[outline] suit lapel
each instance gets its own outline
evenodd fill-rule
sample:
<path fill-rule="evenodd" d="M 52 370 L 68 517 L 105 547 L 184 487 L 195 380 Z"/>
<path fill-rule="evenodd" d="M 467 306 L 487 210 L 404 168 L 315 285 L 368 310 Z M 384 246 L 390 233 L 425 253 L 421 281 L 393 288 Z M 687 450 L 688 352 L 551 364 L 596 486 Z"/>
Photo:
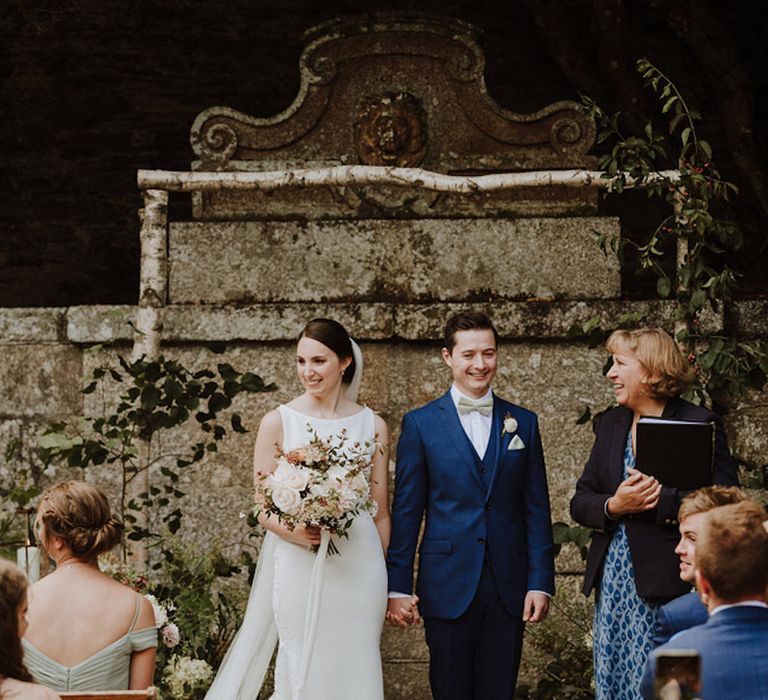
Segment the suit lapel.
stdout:
<path fill-rule="evenodd" d="M 483 489 L 483 484 L 477 470 L 477 461 L 471 444 L 459 420 L 457 411 L 449 391 L 437 401 L 438 412 L 441 421 L 455 448 L 457 453 L 465 463 L 471 475 L 478 485 Z"/>
<path fill-rule="evenodd" d="M 616 488 L 623 481 L 624 467 L 624 453 L 628 434 L 631 426 L 632 418 L 632 411 L 625 408 L 617 414 L 613 429 L 610 447 L 610 457 L 609 462 L 612 482 Z"/>

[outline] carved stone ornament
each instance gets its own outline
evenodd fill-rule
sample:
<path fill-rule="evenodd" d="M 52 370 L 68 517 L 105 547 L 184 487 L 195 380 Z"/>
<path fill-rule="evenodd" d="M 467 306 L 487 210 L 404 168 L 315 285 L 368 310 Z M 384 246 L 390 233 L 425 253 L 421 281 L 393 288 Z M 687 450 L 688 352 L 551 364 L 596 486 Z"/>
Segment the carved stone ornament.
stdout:
<path fill-rule="evenodd" d="M 478 30 L 465 22 L 410 13 L 330 21 L 308 32 L 300 61 L 300 90 L 290 108 L 270 118 L 255 118 L 226 107 L 212 107 L 199 114 L 191 128 L 191 145 L 198 159 L 192 166 L 197 170 L 270 170 L 360 163 L 374 165 L 416 166 L 436 172 L 470 174 L 595 166 L 595 159 L 587 154 L 595 139 L 595 125 L 576 102 L 560 101 L 528 114 L 519 114 L 500 107 L 488 95 L 484 80 L 485 59 L 477 41 Z M 367 209 L 369 188 L 326 188 L 295 197 L 295 193 L 260 195 L 209 193 L 197 197 L 195 209 L 197 216 L 231 215 L 245 218 L 268 215 L 322 217 L 376 215 Z M 408 197 L 374 197 L 376 206 L 407 208 L 409 212 L 436 215 L 471 212 L 480 203 L 469 197 L 436 196 L 424 191 L 410 190 Z M 544 193 L 530 195 L 501 193 L 483 199 L 486 213 L 495 209 L 490 204 L 531 195 L 540 202 Z M 586 193 L 562 192 L 556 198 L 573 199 L 573 206 L 593 206 Z M 504 204 L 498 213 L 511 210 Z"/>
<path fill-rule="evenodd" d="M 418 101 L 414 96 L 404 92 L 396 93 L 389 92 L 370 101 L 358 114 L 355 124 L 355 147 L 361 163 L 368 165 L 411 167 L 417 166 L 423 160 L 427 147 L 426 115 Z"/>

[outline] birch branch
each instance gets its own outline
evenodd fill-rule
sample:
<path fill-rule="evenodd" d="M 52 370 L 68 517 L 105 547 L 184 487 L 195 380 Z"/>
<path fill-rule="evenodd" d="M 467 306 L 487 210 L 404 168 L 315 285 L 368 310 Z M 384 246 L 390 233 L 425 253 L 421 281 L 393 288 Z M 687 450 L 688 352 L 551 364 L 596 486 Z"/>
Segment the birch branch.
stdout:
<path fill-rule="evenodd" d="M 166 305 L 167 289 L 167 215 L 168 191 L 149 189 L 144 192 L 144 207 L 141 214 L 140 242 L 141 246 L 140 291 L 135 326 L 132 360 L 137 360 L 143 357 L 151 361 L 159 357 L 162 326 L 162 308 Z M 139 470 L 134 476 L 123 472 L 123 490 L 131 500 L 141 501 L 141 493 L 148 493 L 150 486 L 149 466 L 151 462 L 152 446 L 150 437 L 137 436 L 137 444 L 139 455 Z M 143 541 L 128 543 L 129 552 L 136 566 L 144 569 L 148 564 L 148 553 Z M 135 514 L 137 518 L 136 525 L 145 529 L 150 521 L 146 507 Z"/>
<path fill-rule="evenodd" d="M 414 168 L 353 165 L 306 169 L 293 169 L 258 172 L 227 171 L 217 172 L 199 172 L 148 170 L 138 170 L 138 188 L 185 192 L 232 190 L 271 190 L 288 187 L 345 186 L 352 185 L 391 185 L 439 191 L 470 194 L 526 187 L 608 187 L 612 181 L 604 172 L 579 169 L 502 173 L 474 176 L 455 176 Z M 650 174 L 641 184 L 660 180 L 677 181 L 681 174 L 676 170 L 667 170 Z M 627 175 L 625 187 L 634 187 L 639 183 Z"/>

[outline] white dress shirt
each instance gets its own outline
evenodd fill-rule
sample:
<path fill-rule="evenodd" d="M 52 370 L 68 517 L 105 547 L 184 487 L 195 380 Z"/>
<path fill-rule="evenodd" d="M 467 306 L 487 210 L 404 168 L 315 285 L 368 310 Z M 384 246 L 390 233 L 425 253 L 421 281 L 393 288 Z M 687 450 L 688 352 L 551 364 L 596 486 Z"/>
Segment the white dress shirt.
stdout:
<path fill-rule="evenodd" d="M 488 445 L 492 427 L 492 413 L 486 416 L 477 411 L 472 411 L 463 414 L 458 412 L 458 405 L 459 401 L 462 396 L 471 401 L 487 399 L 492 399 L 492 391 L 489 387 L 486 394 L 476 399 L 465 395 L 453 384 L 450 390 L 450 394 L 457 411 L 461 425 L 480 459 L 482 459 L 486 451 Z"/>

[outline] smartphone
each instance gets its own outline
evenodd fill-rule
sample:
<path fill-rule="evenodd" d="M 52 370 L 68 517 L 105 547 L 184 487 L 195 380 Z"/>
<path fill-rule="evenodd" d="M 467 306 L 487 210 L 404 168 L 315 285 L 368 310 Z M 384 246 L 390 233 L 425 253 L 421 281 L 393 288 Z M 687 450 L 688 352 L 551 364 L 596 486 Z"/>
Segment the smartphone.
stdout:
<path fill-rule="evenodd" d="M 653 653 L 654 661 L 654 697 L 658 700 L 695 700 L 700 697 L 700 673 L 701 665 L 699 653 L 692 649 L 683 649 L 679 650 L 668 650 Z"/>

